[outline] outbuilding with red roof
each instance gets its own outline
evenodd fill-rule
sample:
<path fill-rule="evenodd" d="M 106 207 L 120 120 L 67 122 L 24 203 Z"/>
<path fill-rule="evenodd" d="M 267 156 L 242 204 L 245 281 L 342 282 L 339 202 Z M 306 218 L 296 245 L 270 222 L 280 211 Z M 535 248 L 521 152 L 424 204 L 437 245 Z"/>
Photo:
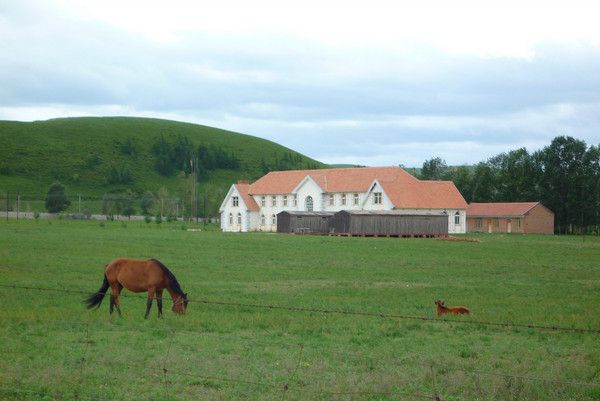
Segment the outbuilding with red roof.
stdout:
<path fill-rule="evenodd" d="M 472 232 L 499 233 L 529 233 L 554 234 L 554 213 L 539 202 L 502 202 L 500 203 L 470 203 L 467 209 L 467 231 Z"/>

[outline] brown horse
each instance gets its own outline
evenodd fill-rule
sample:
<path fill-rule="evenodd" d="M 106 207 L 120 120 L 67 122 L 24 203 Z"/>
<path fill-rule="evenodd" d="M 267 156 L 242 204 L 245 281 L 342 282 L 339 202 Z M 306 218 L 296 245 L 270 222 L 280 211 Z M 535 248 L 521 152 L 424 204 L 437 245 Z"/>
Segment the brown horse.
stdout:
<path fill-rule="evenodd" d="M 123 287 L 133 292 L 148 292 L 145 318 L 148 318 L 153 299 L 157 298 L 158 316 L 162 317 L 162 295 L 164 288 L 168 291 L 173 301 L 172 312 L 179 314 L 184 314 L 188 303 L 187 294 L 183 292 L 177 280 L 171 271 L 157 259 L 142 260 L 126 259 L 121 258 L 112 260 L 105 268 L 103 283 L 99 291 L 89 296 L 86 300 L 88 309 L 99 307 L 110 285 L 112 291 L 110 302 L 110 315 L 115 307 L 121 316 L 119 296 Z"/>
<path fill-rule="evenodd" d="M 441 316 L 441 315 L 446 313 L 459 314 L 469 314 L 470 312 L 471 311 L 467 308 L 462 306 L 456 307 L 446 307 L 443 300 L 437 300 L 435 303 L 437 312 L 437 316 Z"/>

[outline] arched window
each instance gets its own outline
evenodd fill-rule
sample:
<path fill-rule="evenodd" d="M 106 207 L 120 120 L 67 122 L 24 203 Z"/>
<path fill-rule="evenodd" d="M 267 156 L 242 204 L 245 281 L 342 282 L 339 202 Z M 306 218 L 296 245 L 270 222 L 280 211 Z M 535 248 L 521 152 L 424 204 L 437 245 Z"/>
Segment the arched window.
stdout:
<path fill-rule="evenodd" d="M 231 212 L 229 215 L 229 224 L 232 225 L 233 223 L 233 215 Z"/>
<path fill-rule="evenodd" d="M 272 225 L 276 225 L 277 223 L 277 219 L 275 214 L 273 214 L 272 217 Z"/>
<path fill-rule="evenodd" d="M 261 217 L 261 225 L 263 225 L 263 227 L 266 223 L 266 219 L 264 214 L 262 214 Z"/>
<path fill-rule="evenodd" d="M 313 199 L 311 196 L 307 196 L 305 201 L 306 211 L 313 211 Z"/>
<path fill-rule="evenodd" d="M 237 216 L 237 224 L 240 225 L 242 224 L 242 218 L 241 213 L 238 213 Z"/>
<path fill-rule="evenodd" d="M 458 212 L 456 212 L 454 218 L 455 216 L 455 224 L 458 225 L 460 224 L 460 213 Z"/>

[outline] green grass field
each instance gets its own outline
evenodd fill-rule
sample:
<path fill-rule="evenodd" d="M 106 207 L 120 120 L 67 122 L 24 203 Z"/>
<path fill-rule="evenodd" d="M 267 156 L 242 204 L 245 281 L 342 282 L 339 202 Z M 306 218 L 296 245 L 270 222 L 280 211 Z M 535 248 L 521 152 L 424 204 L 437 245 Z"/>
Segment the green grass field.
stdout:
<path fill-rule="evenodd" d="M 0 284 L 43 287 L 93 292 L 101 286 L 103 267 L 112 257 L 158 258 L 173 271 L 192 301 L 184 317 L 172 315 L 168 300 L 164 319 L 158 320 L 154 306 L 150 319 L 144 321 L 145 300 L 131 295 L 122 299 L 123 317 L 109 316 L 107 298 L 99 310 L 87 311 L 82 302 L 84 294 L 0 288 L 0 354 L 0 399 L 65 400 L 371 400 L 432 399 L 436 392 L 442 400 L 600 400 L 600 334 L 476 324 L 467 321 L 507 322 L 590 329 L 600 328 L 600 238 L 507 235 L 479 236 L 480 243 L 428 239 L 352 238 L 266 234 L 224 234 L 215 230 L 187 231 L 181 223 L 160 224 L 78 221 L 0 221 L 0 226 Z M 428 321 L 221 305 L 197 301 L 215 301 L 428 317 Z M 451 316 L 436 322 L 433 302 L 441 297 L 450 305 L 466 305 L 474 312 L 469 316 Z"/>

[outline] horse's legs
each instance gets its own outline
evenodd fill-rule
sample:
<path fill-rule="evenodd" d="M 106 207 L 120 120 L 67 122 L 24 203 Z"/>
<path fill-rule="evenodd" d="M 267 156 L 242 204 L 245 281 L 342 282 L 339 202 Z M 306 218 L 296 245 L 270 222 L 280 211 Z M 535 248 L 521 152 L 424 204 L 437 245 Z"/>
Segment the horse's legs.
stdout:
<path fill-rule="evenodd" d="M 145 318 L 146 319 L 148 318 L 152 303 L 152 301 L 155 295 L 155 287 L 149 287 L 148 289 L 148 293 L 146 309 Z"/>
<path fill-rule="evenodd" d="M 158 317 L 161 318 L 162 316 L 162 298 L 163 290 L 157 290 L 155 294 L 156 294 L 157 299 Z"/>
<path fill-rule="evenodd" d="M 119 301 L 120 292 L 123 287 L 120 283 L 117 282 L 114 286 L 110 287 L 112 288 L 110 311 L 111 315 L 113 311 L 113 306 L 117 308 L 116 309 L 120 317 L 122 314 L 120 308 L 120 299 Z"/>
<path fill-rule="evenodd" d="M 114 294 L 111 294 L 110 299 L 110 315 L 112 315 L 114 310 L 115 302 L 115 298 Z"/>

